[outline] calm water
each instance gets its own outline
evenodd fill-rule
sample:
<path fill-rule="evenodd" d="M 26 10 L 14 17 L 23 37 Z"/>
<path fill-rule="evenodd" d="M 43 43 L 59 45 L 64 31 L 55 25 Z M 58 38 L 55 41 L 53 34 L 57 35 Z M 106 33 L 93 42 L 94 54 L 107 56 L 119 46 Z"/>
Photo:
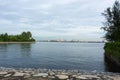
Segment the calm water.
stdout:
<path fill-rule="evenodd" d="M 105 71 L 104 56 L 104 51 L 103 49 L 104 43 L 60 43 L 40 42 L 36 42 L 38 43 L 28 44 L 0 44 L 0 66 L 5 67 L 23 68 L 29 68 L 27 67 L 34 68 L 39 68 L 56 69 L 76 69 L 92 71 L 94 70 L 101 71 Z"/>

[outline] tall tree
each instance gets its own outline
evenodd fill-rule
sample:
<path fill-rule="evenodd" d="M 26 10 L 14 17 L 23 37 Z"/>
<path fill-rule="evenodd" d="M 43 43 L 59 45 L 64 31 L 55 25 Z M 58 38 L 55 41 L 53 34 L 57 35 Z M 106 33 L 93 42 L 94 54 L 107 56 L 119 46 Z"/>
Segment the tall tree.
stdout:
<path fill-rule="evenodd" d="M 106 34 L 105 36 L 106 40 L 114 42 L 115 41 L 120 41 L 120 5 L 119 1 L 116 0 L 115 3 L 114 3 L 112 8 L 110 8 L 110 7 L 105 10 L 104 13 L 101 13 L 105 16 L 106 22 L 104 23 L 104 27 L 101 28 L 108 32 Z"/>
<path fill-rule="evenodd" d="M 27 34 L 28 38 L 31 38 L 32 36 L 31 32 L 28 31 Z"/>
<path fill-rule="evenodd" d="M 4 41 L 8 41 L 8 34 L 6 32 L 4 35 Z"/>

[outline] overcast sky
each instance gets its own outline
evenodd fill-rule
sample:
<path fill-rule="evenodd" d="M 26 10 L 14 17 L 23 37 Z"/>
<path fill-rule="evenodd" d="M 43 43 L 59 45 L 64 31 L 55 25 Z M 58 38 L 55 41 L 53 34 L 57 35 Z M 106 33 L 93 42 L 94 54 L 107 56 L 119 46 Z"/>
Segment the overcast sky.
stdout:
<path fill-rule="evenodd" d="M 101 14 L 107 7 L 112 6 L 115 0 L 0 0 L 0 33 L 4 33 L 6 32 L 10 34 L 19 34 L 24 31 L 31 31 L 35 39 L 57 39 L 76 40 L 104 40 L 100 37 L 103 37 L 105 33 L 104 31 L 99 28 L 102 27 L 102 22 L 104 21 L 104 17 Z"/>

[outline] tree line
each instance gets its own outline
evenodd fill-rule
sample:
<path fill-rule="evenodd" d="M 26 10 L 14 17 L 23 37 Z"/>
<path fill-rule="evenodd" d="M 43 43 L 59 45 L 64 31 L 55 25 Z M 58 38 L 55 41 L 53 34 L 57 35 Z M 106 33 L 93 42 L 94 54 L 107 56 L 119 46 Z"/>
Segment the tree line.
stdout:
<path fill-rule="evenodd" d="M 29 32 L 22 32 L 21 34 L 17 35 L 8 35 L 7 33 L 1 34 L 0 35 L 0 42 L 14 42 L 12 41 L 19 42 L 34 42 L 35 40 L 36 39 L 32 38 L 32 36 L 31 32 L 27 31 Z"/>
<path fill-rule="evenodd" d="M 118 0 L 116 0 L 113 6 L 112 7 L 108 7 L 103 14 L 105 16 L 106 22 L 104 23 L 104 27 L 101 27 L 107 32 L 105 36 L 105 37 L 107 41 L 114 42 L 119 42 L 120 40 L 120 4 Z"/>

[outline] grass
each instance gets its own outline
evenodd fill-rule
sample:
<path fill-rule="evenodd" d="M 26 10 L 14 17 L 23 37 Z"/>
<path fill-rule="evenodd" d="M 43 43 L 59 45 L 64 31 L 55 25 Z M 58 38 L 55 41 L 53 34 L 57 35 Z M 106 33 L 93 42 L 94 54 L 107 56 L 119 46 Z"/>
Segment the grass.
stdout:
<path fill-rule="evenodd" d="M 120 42 L 109 42 L 111 43 L 106 43 L 104 47 L 106 54 L 108 54 L 114 57 L 120 62 Z"/>

